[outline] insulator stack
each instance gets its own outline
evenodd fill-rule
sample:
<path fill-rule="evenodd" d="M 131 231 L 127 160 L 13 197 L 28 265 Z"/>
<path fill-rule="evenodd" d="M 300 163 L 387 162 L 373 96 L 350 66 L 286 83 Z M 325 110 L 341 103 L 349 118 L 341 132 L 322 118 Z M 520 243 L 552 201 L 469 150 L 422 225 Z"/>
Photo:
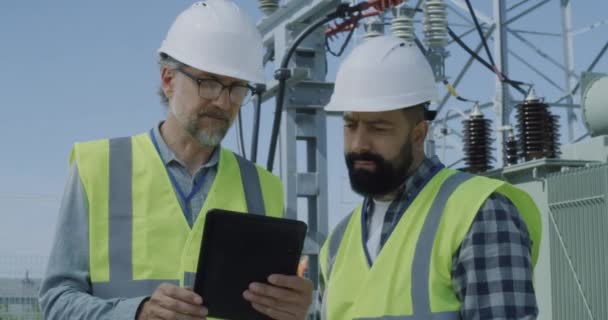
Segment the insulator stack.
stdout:
<path fill-rule="evenodd" d="M 466 166 L 466 171 L 473 173 L 478 173 L 486 171 L 492 168 L 490 164 L 492 159 L 491 154 L 492 149 L 491 146 L 492 141 L 491 136 L 491 120 L 485 119 L 481 112 L 472 112 L 468 119 L 463 121 L 463 127 L 464 151 L 465 155 L 464 159 Z"/>
<path fill-rule="evenodd" d="M 558 158 L 561 153 L 559 149 L 560 147 L 559 139 L 560 137 L 559 131 L 560 127 L 559 120 L 559 115 L 550 115 L 547 122 L 547 132 L 546 130 L 547 135 L 544 148 L 544 151 L 547 158 Z"/>
<path fill-rule="evenodd" d="M 517 164 L 518 160 L 518 148 L 517 141 L 515 137 L 511 132 L 506 140 L 505 139 L 504 146 L 504 163 L 507 165 L 512 165 Z"/>
<path fill-rule="evenodd" d="M 367 22 L 364 24 L 364 28 L 365 32 L 363 36 L 364 39 L 372 38 L 375 37 L 380 36 L 384 34 L 384 22 L 383 15 L 379 15 L 374 17 L 369 18 Z"/>
<path fill-rule="evenodd" d="M 446 5 L 443 0 L 426 0 L 423 6 L 424 16 L 424 26 L 425 42 L 429 48 L 443 48 L 447 46 L 448 40 L 448 29 Z"/>
<path fill-rule="evenodd" d="M 406 41 L 411 42 L 415 41 L 416 35 L 415 36 L 414 19 L 410 15 L 411 9 L 404 7 L 400 8 L 393 11 L 394 18 L 391 21 L 391 30 L 393 35 L 402 39 Z"/>
<path fill-rule="evenodd" d="M 521 142 L 520 153 L 520 157 L 527 161 L 544 157 L 544 148 L 546 137 L 546 128 L 545 121 L 547 112 L 547 105 L 536 101 L 526 101 L 522 104 L 518 105 L 518 112 L 517 117 L 519 133 L 518 137 Z"/>
<path fill-rule="evenodd" d="M 266 15 L 270 15 L 273 13 L 278 9 L 279 5 L 279 0 L 259 0 L 259 9 Z"/>
<path fill-rule="evenodd" d="M 559 121 L 558 117 L 552 115 L 548 105 L 541 99 L 537 98 L 532 92 L 529 97 L 521 104 L 517 105 L 517 119 L 519 132 L 518 137 L 521 142 L 520 149 L 520 157 L 528 161 L 535 159 L 546 158 L 556 158 L 559 154 Z"/>

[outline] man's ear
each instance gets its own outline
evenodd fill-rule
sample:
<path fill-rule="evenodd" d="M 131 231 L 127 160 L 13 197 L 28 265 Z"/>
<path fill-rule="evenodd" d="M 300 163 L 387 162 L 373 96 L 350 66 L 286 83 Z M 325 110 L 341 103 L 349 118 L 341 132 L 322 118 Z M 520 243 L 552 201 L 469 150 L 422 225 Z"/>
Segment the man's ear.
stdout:
<path fill-rule="evenodd" d="M 425 139 L 428 133 L 429 127 L 428 121 L 423 120 L 416 124 L 412 131 L 412 143 L 415 145 L 419 145 L 423 146 L 424 144 Z"/>
<path fill-rule="evenodd" d="M 163 66 L 161 69 L 161 88 L 164 94 L 167 99 L 170 99 L 173 94 L 173 84 L 175 75 L 175 71 L 169 67 Z"/>

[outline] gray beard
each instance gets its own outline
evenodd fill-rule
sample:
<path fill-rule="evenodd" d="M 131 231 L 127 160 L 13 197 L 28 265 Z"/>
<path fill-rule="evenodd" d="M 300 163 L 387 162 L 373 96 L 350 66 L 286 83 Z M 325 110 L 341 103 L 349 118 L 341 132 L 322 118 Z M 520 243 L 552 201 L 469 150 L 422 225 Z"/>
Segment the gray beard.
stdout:
<path fill-rule="evenodd" d="M 206 129 L 204 128 L 200 130 L 197 127 L 196 123 L 199 118 L 191 119 L 182 114 L 177 113 L 174 108 L 170 108 L 170 112 L 172 112 L 174 116 L 181 125 L 185 127 L 186 131 L 196 140 L 203 146 L 213 147 L 217 147 L 221 142 L 225 136 L 230 126 L 230 124 L 224 128 L 213 130 Z"/>
<path fill-rule="evenodd" d="M 223 139 L 226 133 L 226 131 L 222 132 L 217 132 L 211 133 L 204 131 L 195 132 L 193 134 L 191 131 L 191 135 L 202 145 L 211 147 L 215 147 L 219 145 Z"/>

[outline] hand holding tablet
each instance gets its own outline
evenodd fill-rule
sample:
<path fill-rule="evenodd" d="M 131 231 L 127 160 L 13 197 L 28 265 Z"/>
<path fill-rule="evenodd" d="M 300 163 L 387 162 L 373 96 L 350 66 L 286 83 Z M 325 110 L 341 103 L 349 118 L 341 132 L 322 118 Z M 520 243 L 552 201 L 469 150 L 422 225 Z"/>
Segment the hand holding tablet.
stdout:
<path fill-rule="evenodd" d="M 296 276 L 278 275 L 271 275 L 268 280 L 270 284 L 254 283 L 250 285 L 249 289 L 244 293 L 244 297 L 251 302 L 254 309 L 275 319 L 305 319 L 309 307 L 312 302 L 312 295 L 313 285 L 310 280 Z"/>

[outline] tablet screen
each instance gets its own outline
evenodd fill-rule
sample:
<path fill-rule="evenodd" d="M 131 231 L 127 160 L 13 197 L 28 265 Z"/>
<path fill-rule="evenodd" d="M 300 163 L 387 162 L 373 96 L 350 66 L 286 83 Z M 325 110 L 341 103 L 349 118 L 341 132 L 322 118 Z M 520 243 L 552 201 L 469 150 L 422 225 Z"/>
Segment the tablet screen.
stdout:
<path fill-rule="evenodd" d="M 194 289 L 202 297 L 211 317 L 234 319 L 269 319 L 251 307 L 250 303 L 243 298 L 242 294 L 252 282 L 267 283 L 268 276 L 272 274 L 280 274 L 295 275 L 301 254 L 307 227 L 304 222 L 215 209 L 208 212 L 206 218 Z"/>

